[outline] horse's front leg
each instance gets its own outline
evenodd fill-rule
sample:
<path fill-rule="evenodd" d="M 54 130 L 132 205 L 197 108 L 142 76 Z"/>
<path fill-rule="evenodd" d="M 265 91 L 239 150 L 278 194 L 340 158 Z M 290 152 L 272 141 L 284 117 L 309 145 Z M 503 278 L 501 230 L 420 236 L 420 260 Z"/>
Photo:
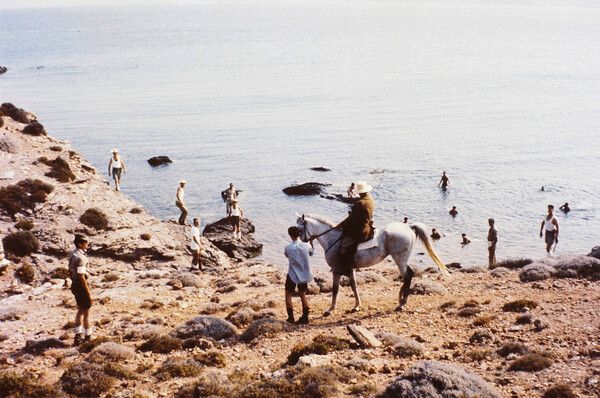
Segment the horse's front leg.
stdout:
<path fill-rule="evenodd" d="M 406 303 L 410 292 L 410 287 L 412 279 L 414 275 L 414 272 L 411 267 L 407 267 L 406 273 L 405 273 L 402 286 L 399 293 L 399 304 L 395 310 L 397 311 L 401 311 Z"/>
<path fill-rule="evenodd" d="M 325 317 L 329 316 L 335 309 L 337 297 L 339 290 L 340 279 L 341 275 L 333 273 L 333 277 L 332 298 L 332 302 L 330 308 L 322 315 Z"/>
<path fill-rule="evenodd" d="M 355 312 L 359 310 L 360 308 L 361 302 L 356 283 L 354 270 L 352 268 L 349 275 L 349 279 L 350 285 L 354 294 L 355 300 L 355 305 L 351 312 Z"/>

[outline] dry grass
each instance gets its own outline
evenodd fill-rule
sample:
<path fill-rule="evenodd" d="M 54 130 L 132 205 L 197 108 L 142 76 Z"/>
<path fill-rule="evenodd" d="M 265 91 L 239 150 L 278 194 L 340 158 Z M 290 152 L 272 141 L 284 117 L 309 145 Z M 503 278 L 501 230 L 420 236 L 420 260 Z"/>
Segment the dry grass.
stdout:
<path fill-rule="evenodd" d="M 0 373 L 0 397 L 17 397 L 40 398 L 53 398 L 59 396 L 59 392 L 54 386 L 41 384 L 33 373 L 25 372 L 19 374 L 9 370 Z"/>
<path fill-rule="evenodd" d="M 520 269 L 533 262 L 531 259 L 523 258 L 516 258 L 514 259 L 506 259 L 499 262 L 498 262 L 491 267 L 491 269 L 495 268 L 502 267 L 510 269 Z"/>
<path fill-rule="evenodd" d="M 195 360 L 179 358 L 170 358 L 161 364 L 154 374 L 157 379 L 163 381 L 178 377 L 194 377 L 199 375 L 202 371 L 202 366 L 197 362 Z"/>
<path fill-rule="evenodd" d="M 565 384 L 558 384 L 551 387 L 546 390 L 541 398 L 576 398 L 577 394 L 571 389 L 571 387 Z"/>
<path fill-rule="evenodd" d="M 502 309 L 506 312 L 522 312 L 526 309 L 534 309 L 538 306 L 538 302 L 528 299 L 518 299 L 520 300 L 515 300 L 507 303 L 503 305 Z"/>
<path fill-rule="evenodd" d="M 299 344 L 293 347 L 288 359 L 288 363 L 292 365 L 296 364 L 299 358 L 305 355 L 312 354 L 325 355 L 331 352 L 350 348 L 350 340 L 340 338 L 333 336 L 328 336 L 320 334 L 313 338 L 313 340 L 309 345 Z"/>
<path fill-rule="evenodd" d="M 207 352 L 202 352 L 195 354 L 193 358 L 198 362 L 206 366 L 209 366 L 221 368 L 225 367 L 227 362 L 224 354 L 216 350 L 212 350 Z"/>
<path fill-rule="evenodd" d="M 549 352 L 535 352 L 530 354 L 527 354 L 513 361 L 509 366 L 508 370 L 513 371 L 539 371 L 549 367 L 553 364 L 555 355 Z"/>
<path fill-rule="evenodd" d="M 156 353 L 162 353 L 164 354 L 169 353 L 175 350 L 180 350 L 182 347 L 182 340 L 178 338 L 175 338 L 167 336 L 158 336 L 150 339 L 143 343 L 139 348 L 139 350 L 144 352 L 149 351 Z"/>
<path fill-rule="evenodd" d="M 29 264 L 24 264 L 24 265 L 17 269 L 15 273 L 16 277 L 23 283 L 29 284 L 33 282 L 35 280 L 36 276 L 35 270 L 33 266 Z"/>
<path fill-rule="evenodd" d="M 32 221 L 23 219 L 25 220 L 21 220 L 14 224 L 14 227 L 21 230 L 29 231 L 33 229 L 35 225 L 34 224 Z"/>
<path fill-rule="evenodd" d="M 117 380 L 103 372 L 102 366 L 85 362 L 80 362 L 72 365 L 66 369 L 60 379 L 64 391 L 79 397 L 97 397 L 109 391 Z"/>
<path fill-rule="evenodd" d="M 496 317 L 495 315 L 490 315 L 488 316 L 480 316 L 476 318 L 473 322 L 473 326 L 485 326 L 490 324 Z"/>

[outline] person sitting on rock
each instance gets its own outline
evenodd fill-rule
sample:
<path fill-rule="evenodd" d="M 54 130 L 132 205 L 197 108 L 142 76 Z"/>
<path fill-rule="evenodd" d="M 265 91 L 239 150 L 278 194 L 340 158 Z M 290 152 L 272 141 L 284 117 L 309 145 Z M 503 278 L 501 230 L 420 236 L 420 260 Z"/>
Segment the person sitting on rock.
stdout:
<path fill-rule="evenodd" d="M 433 227 L 430 237 L 435 240 L 439 240 L 441 238 L 441 234 L 434 228 Z"/>
<path fill-rule="evenodd" d="M 309 304 L 306 296 L 307 284 L 314 279 L 310 271 L 309 258 L 314 252 L 310 245 L 300 240 L 300 229 L 296 226 L 288 227 L 288 233 L 292 241 L 289 245 L 285 247 L 284 253 L 289 261 L 289 268 L 285 283 L 285 296 L 286 310 L 288 315 L 287 322 L 294 323 L 292 296 L 295 291 L 297 285 L 303 308 L 302 317 L 295 323 L 302 324 L 309 324 Z"/>
<path fill-rule="evenodd" d="M 466 245 L 472 242 L 471 241 L 468 237 L 467 237 L 465 233 L 462 233 L 462 239 L 461 243 L 462 245 Z"/>
<path fill-rule="evenodd" d="M 238 205 L 238 200 L 233 198 L 232 203 L 232 207 L 230 211 L 230 221 L 232 225 L 233 229 L 233 237 L 241 240 L 241 234 L 240 223 L 243 216 L 243 211 Z"/>
<path fill-rule="evenodd" d="M 452 206 L 452 208 L 449 212 L 450 215 L 454 217 L 458 214 L 458 209 L 457 211 L 456 206 Z"/>

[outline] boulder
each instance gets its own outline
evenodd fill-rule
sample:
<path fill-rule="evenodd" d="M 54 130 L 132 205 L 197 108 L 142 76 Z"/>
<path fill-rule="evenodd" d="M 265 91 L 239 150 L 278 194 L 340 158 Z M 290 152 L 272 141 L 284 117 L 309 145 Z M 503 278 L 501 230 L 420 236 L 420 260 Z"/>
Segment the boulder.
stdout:
<path fill-rule="evenodd" d="M 510 273 L 510 271 L 508 268 L 502 267 L 496 267 L 498 268 L 494 268 L 490 273 L 493 277 L 503 277 Z"/>
<path fill-rule="evenodd" d="M 0 151 L 8 153 L 12 153 L 14 154 L 20 152 L 20 146 L 17 141 L 13 138 L 8 136 L 0 136 Z"/>
<path fill-rule="evenodd" d="M 236 336 L 239 334 L 237 328 L 229 322 L 220 318 L 209 316 L 198 316 L 189 320 L 172 331 L 170 335 L 181 339 L 185 339 L 198 336 L 209 337 L 218 340 L 224 339 Z"/>
<path fill-rule="evenodd" d="M 556 271 L 556 277 L 561 278 L 575 278 L 596 280 L 600 280 L 600 260 L 589 256 L 580 255 L 578 256 L 560 256 L 554 267 Z"/>
<path fill-rule="evenodd" d="M 167 156 L 154 156 L 156 157 L 152 157 L 146 161 L 153 167 L 155 167 L 167 164 L 172 163 L 172 160 Z"/>
<path fill-rule="evenodd" d="M 592 248 L 590 254 L 589 252 L 588 256 L 593 257 L 599 259 L 600 259 L 600 246 L 596 246 Z"/>
<path fill-rule="evenodd" d="M 426 279 L 422 279 L 413 283 L 411 290 L 411 294 L 424 295 L 444 295 L 448 292 L 446 288 L 440 284 L 436 282 Z"/>
<path fill-rule="evenodd" d="M 553 276 L 556 271 L 553 267 L 539 262 L 535 262 L 528 265 L 523 268 L 519 275 L 520 280 L 524 282 L 536 281 L 548 279 Z"/>
<path fill-rule="evenodd" d="M 331 184 L 326 184 L 314 182 L 309 182 L 302 184 L 288 187 L 283 189 L 283 192 L 288 195 L 295 196 L 301 196 L 318 195 L 323 193 L 323 188 Z"/>
<path fill-rule="evenodd" d="M 0 107 L 0 109 L 2 112 L 16 121 L 25 124 L 29 124 L 30 121 L 26 113 L 22 108 L 18 108 L 11 103 L 3 103 Z"/>
<path fill-rule="evenodd" d="M 417 363 L 412 366 L 402 375 L 397 378 L 381 393 L 376 397 L 381 398 L 454 398 L 463 397 L 502 398 L 502 394 L 479 376 L 456 365 L 432 360 L 425 360 Z"/>
<path fill-rule="evenodd" d="M 324 167 L 311 167 L 310 169 L 314 171 L 324 172 L 328 172 L 332 170 L 331 169 Z"/>
<path fill-rule="evenodd" d="M 0 74 L 6 73 L 8 69 L 6 67 L 2 66 L 0 66 Z"/>
<path fill-rule="evenodd" d="M 22 133 L 25 134 L 35 136 L 47 136 L 47 132 L 45 130 L 44 126 L 36 120 L 32 120 L 28 125 L 23 128 Z"/>
<path fill-rule="evenodd" d="M 218 248 L 225 253 L 231 258 L 241 262 L 261 254 L 263 245 L 255 240 L 250 234 L 255 231 L 254 225 L 247 219 L 242 219 L 240 223 L 240 228 L 242 233 L 242 237 L 238 239 L 234 238 L 232 232 L 232 227 L 228 218 L 224 218 L 214 223 L 208 224 L 203 231 L 203 235 Z"/>
<path fill-rule="evenodd" d="M 252 322 L 240 337 L 240 340 L 244 342 L 250 342 L 255 339 L 261 337 L 270 337 L 283 331 L 288 331 L 291 329 L 291 325 L 286 322 L 272 318 L 261 318 L 263 319 L 258 319 Z"/>
<path fill-rule="evenodd" d="M 372 348 L 381 346 L 382 342 L 376 338 L 374 334 L 368 330 L 358 325 L 348 325 L 347 328 L 348 331 L 352 336 L 359 344 L 362 348 Z"/>

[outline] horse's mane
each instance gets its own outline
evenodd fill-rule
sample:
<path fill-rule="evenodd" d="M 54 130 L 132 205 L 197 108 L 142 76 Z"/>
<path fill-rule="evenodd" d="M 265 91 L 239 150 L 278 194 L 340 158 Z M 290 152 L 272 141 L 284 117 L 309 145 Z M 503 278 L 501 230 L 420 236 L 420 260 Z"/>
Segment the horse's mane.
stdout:
<path fill-rule="evenodd" d="M 334 223 L 328 219 L 324 217 L 317 215 L 313 215 L 307 214 L 306 216 L 324 224 L 332 228 L 336 226 L 337 224 Z"/>

